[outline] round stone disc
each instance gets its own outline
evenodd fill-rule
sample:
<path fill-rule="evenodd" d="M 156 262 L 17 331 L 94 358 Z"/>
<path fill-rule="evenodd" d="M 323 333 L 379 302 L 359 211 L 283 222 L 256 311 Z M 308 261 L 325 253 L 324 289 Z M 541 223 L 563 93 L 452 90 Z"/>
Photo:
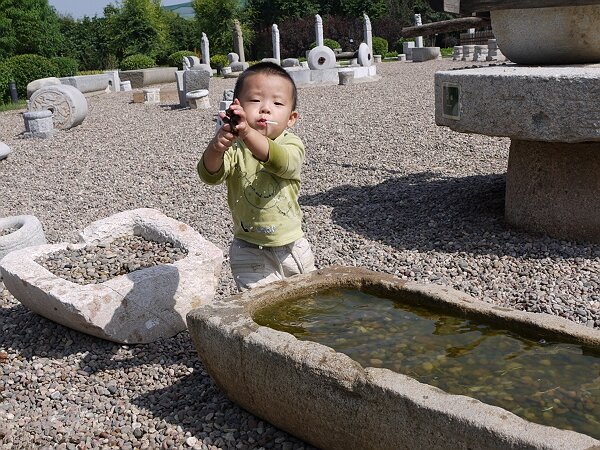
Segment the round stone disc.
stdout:
<path fill-rule="evenodd" d="M 360 44 L 358 51 L 358 63 L 362 66 L 367 67 L 372 65 L 373 63 L 373 57 L 367 44 L 363 42 L 363 43 Z"/>
<path fill-rule="evenodd" d="M 335 67 L 336 62 L 336 58 L 333 50 L 326 46 L 317 46 L 310 51 L 308 55 L 307 60 L 310 69 L 314 70 L 318 70 L 331 69 Z"/>

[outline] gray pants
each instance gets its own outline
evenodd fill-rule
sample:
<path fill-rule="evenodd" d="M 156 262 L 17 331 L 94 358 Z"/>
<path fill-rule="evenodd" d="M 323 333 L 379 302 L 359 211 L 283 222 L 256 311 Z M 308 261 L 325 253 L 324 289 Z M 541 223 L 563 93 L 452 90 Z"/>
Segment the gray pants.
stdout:
<path fill-rule="evenodd" d="M 315 270 L 313 253 L 307 239 L 303 237 L 292 243 L 277 247 L 268 247 L 252 244 L 239 239 L 234 239 L 229 249 L 230 263 L 234 281 L 240 291 L 254 288 L 295 275 L 309 272 Z"/>

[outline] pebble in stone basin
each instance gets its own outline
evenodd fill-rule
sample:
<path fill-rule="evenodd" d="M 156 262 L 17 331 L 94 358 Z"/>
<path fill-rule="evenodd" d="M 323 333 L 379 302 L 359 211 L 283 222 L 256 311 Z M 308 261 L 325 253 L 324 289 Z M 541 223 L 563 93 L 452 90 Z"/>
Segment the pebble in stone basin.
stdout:
<path fill-rule="evenodd" d="M 11 252 L 0 263 L 0 270 L 6 287 L 17 300 L 38 314 L 79 331 L 120 343 L 146 343 L 175 335 L 186 328 L 185 314 L 193 308 L 211 302 L 214 296 L 223 258 L 223 252 L 186 224 L 177 221 L 153 209 L 138 209 L 119 213 L 92 223 L 79 234 L 82 243 L 41 245 Z M 135 256 L 127 253 L 132 247 L 136 248 Z M 166 250 L 151 255 L 159 246 Z M 109 262 L 116 257 L 125 259 L 118 262 Z M 79 260 L 76 255 L 87 255 Z"/>

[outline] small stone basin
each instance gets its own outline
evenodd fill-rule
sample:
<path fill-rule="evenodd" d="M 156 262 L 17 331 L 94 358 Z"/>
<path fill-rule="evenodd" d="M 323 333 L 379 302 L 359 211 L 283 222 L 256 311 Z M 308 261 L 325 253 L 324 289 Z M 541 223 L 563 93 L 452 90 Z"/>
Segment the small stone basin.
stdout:
<path fill-rule="evenodd" d="M 490 11 L 492 28 L 499 47 L 505 56 L 515 63 L 535 65 L 556 64 L 579 64 L 600 62 L 600 5 L 579 5 L 555 7 L 519 9 L 503 9 Z"/>
<path fill-rule="evenodd" d="M 65 243 L 38 245 L 11 252 L 0 261 L 0 274 L 7 289 L 17 300 L 34 312 L 63 325 L 94 336 L 120 343 L 149 343 L 158 339 L 170 337 L 186 329 L 186 314 L 192 309 L 213 300 L 223 260 L 223 252 L 188 225 L 168 217 L 155 209 L 143 208 L 119 213 L 92 223 L 79 233 L 80 243 L 74 244 Z M 56 275 L 38 263 L 39 259 L 67 249 L 78 250 L 91 245 L 104 245 L 124 236 L 139 236 L 155 242 L 169 242 L 186 250 L 187 255 L 171 264 L 161 264 L 132 271 L 95 284 L 79 284 Z"/>
<path fill-rule="evenodd" d="M 357 291 L 385 299 L 401 299 L 406 304 L 477 321 L 525 335 L 542 336 L 547 340 L 580 345 L 595 352 L 600 350 L 600 332 L 555 316 L 529 313 L 493 306 L 447 287 L 404 282 L 395 277 L 358 268 L 332 267 L 252 290 L 196 309 L 188 314 L 189 331 L 200 358 L 211 376 L 230 399 L 254 414 L 320 448 L 333 449 L 363 448 L 376 449 L 452 449 L 456 448 L 489 449 L 593 449 L 600 442 L 589 435 L 530 422 L 506 410 L 463 395 L 452 394 L 403 374 L 384 368 L 364 367 L 352 358 L 320 343 L 297 339 L 290 333 L 259 325 L 254 318 L 269 314 L 269 309 L 334 289 Z"/>

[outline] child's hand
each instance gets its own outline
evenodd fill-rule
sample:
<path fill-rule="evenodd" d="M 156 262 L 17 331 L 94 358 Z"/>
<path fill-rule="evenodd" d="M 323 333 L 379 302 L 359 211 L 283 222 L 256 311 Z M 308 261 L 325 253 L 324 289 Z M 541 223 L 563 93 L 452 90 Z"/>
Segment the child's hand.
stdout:
<path fill-rule="evenodd" d="M 231 147 L 236 137 L 236 136 L 231 130 L 230 124 L 225 123 L 219 130 L 212 140 L 211 145 L 213 149 L 219 153 L 224 153 L 227 149 Z"/>
<path fill-rule="evenodd" d="M 242 140 L 244 139 L 250 127 L 249 126 L 247 120 L 246 114 L 237 97 L 230 106 L 229 109 L 232 119 L 230 119 L 230 123 L 234 125 L 233 132 L 239 135 Z"/>

